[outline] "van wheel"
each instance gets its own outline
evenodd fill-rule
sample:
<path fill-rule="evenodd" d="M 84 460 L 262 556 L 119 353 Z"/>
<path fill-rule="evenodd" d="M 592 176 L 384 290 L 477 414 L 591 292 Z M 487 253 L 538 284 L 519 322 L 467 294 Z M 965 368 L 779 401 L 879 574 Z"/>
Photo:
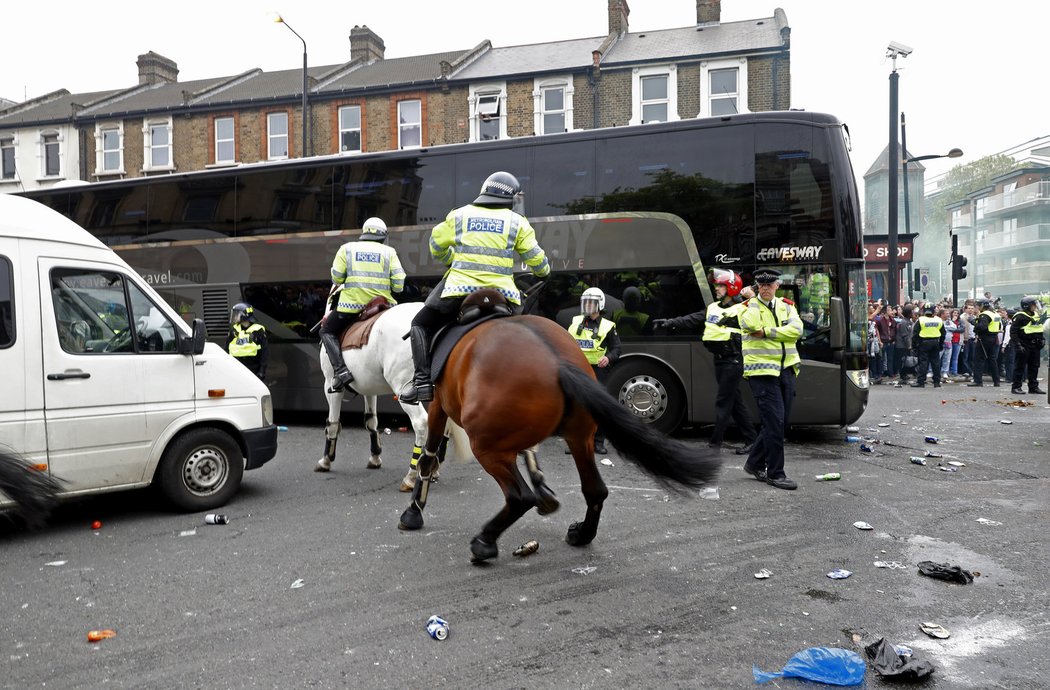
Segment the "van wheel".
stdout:
<path fill-rule="evenodd" d="M 208 510 L 225 505 L 238 490 L 243 474 L 243 457 L 238 445 L 230 435 L 217 429 L 192 429 L 171 443 L 164 453 L 159 471 L 161 492 L 176 508 L 188 512 Z"/>
<path fill-rule="evenodd" d="M 665 367 L 655 362 L 644 360 L 636 360 L 624 363 L 613 370 L 607 382 L 607 388 L 614 397 L 636 417 L 663 433 L 670 433 L 677 427 L 685 411 L 685 394 L 675 376 Z"/>

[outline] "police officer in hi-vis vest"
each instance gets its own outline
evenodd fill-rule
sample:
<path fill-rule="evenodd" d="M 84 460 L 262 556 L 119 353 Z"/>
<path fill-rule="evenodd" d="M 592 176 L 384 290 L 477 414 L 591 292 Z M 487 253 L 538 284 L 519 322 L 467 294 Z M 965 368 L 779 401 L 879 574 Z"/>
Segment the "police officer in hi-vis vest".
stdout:
<path fill-rule="evenodd" d="M 365 221 L 359 240 L 346 243 L 336 252 L 331 269 L 335 306 L 326 316 L 320 335 L 322 343 L 334 368 L 333 392 L 341 390 L 353 380 L 353 375 L 348 370 L 343 359 L 340 342 L 343 331 L 357 320 L 360 313 L 371 300 L 381 296 L 392 304 L 397 304 L 391 293 L 401 293 L 404 289 L 406 275 L 395 249 L 386 245 L 388 231 L 385 223 L 381 218 L 373 217 Z"/>
<path fill-rule="evenodd" d="M 574 317 L 567 330 L 577 342 L 591 366 L 599 382 L 604 385 L 608 377 L 609 368 L 619 358 L 621 349 L 620 339 L 614 322 L 604 318 L 601 314 L 605 306 L 605 295 L 600 289 L 593 287 L 586 289 L 581 296 L 581 313 Z M 603 454 L 608 452 L 604 443 L 604 435 L 599 427 L 594 436 L 595 452 Z"/>
<path fill-rule="evenodd" d="M 268 360 L 268 345 L 266 331 L 264 327 L 254 321 L 254 308 L 248 303 L 236 303 L 231 310 L 230 327 L 228 338 L 228 352 L 243 364 L 259 378 L 264 381 Z"/>
<path fill-rule="evenodd" d="M 761 418 L 762 429 L 744 465 L 744 471 L 774 487 L 789 490 L 797 489 L 797 484 L 786 476 L 784 468 L 784 436 L 794 397 L 800 360 L 796 344 L 803 331 L 802 322 L 794 305 L 790 300 L 776 297 L 780 273 L 772 268 L 762 268 L 755 272 L 754 278 L 758 286 L 758 296 L 747 300 L 738 320 L 742 335 L 743 375 L 749 384 Z"/>
<path fill-rule="evenodd" d="M 973 382 L 967 385 L 971 387 L 983 387 L 982 374 L 986 372 L 991 375 L 994 387 L 1000 387 L 998 359 L 999 351 L 999 333 L 1001 329 L 1001 323 L 998 313 L 993 310 L 990 300 L 984 299 L 978 301 L 981 310 L 974 327 L 977 342 L 974 355 L 974 375 Z"/>
<path fill-rule="evenodd" d="M 456 318 L 461 304 L 468 295 L 482 288 L 496 288 L 514 308 L 521 303 L 521 297 L 513 279 L 515 264 L 519 257 L 535 276 L 542 278 L 550 273 L 550 265 L 527 218 L 514 208 L 521 200 L 521 185 L 514 176 L 506 172 L 495 172 L 487 178 L 473 203 L 451 211 L 443 222 L 432 229 L 429 248 L 433 257 L 449 266 L 443 278 L 428 296 L 424 305 L 413 320 L 410 332 L 411 346 L 415 370 L 412 384 L 398 396 L 402 404 L 425 403 L 433 399 L 433 385 L 430 372 L 430 339 L 440 327 Z"/>
<path fill-rule="evenodd" d="M 754 294 L 750 287 L 743 289 L 741 276 L 732 271 L 712 268 L 708 277 L 717 301 L 710 303 L 705 311 L 674 318 L 657 320 L 655 325 L 672 329 L 681 327 L 694 328 L 703 324 L 702 343 L 713 354 L 717 386 L 715 406 L 715 423 L 709 445 L 716 448 L 722 445 L 725 432 L 731 417 L 743 437 L 745 445 L 735 452 L 742 455 L 749 454 L 756 439 L 755 425 L 740 392 L 743 370 L 739 316 L 746 308 L 742 299 L 753 298 Z"/>
<path fill-rule="evenodd" d="M 1016 357 L 1012 374 L 1012 386 L 1011 393 L 1023 395 L 1022 383 L 1027 376 L 1028 394 L 1045 394 L 1038 384 L 1038 374 L 1040 363 L 1040 354 L 1045 343 L 1044 332 L 1045 314 L 1041 313 L 1041 304 L 1038 298 L 1033 296 L 1024 296 L 1020 302 L 1021 310 L 1014 315 L 1010 328 L 1011 342 L 1015 343 Z"/>
<path fill-rule="evenodd" d="M 918 361 L 916 372 L 916 382 L 910 385 L 917 388 L 925 387 L 927 371 L 932 367 L 933 387 L 941 388 L 941 367 L 940 362 L 946 330 L 942 319 L 935 315 L 934 306 L 930 303 L 926 303 L 923 308 L 923 315 L 917 320 L 913 326 L 912 348 L 917 351 Z"/>

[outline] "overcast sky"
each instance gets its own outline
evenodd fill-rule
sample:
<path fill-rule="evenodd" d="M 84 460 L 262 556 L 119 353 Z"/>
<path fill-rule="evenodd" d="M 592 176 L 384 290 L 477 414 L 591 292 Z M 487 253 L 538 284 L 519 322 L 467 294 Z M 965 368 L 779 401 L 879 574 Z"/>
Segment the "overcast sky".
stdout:
<path fill-rule="evenodd" d="M 237 74 L 256 67 L 269 71 L 301 67 L 302 42 L 271 18 L 276 10 L 306 40 L 310 65 L 333 65 L 349 60 L 349 29 L 365 23 L 385 41 L 387 58 L 471 48 L 487 38 L 497 47 L 603 35 L 607 32 L 607 0 L 529 0 L 517 3 L 416 0 L 389 2 L 274 0 L 186 0 L 165 4 L 125 0 L 55 4 L 29 0 L 4 2 L 5 64 L 0 73 L 0 97 L 18 101 L 64 88 L 74 93 L 127 87 L 137 83 L 136 56 L 152 50 L 177 62 L 181 81 Z M 791 107 L 832 113 L 850 125 L 853 162 L 858 181 L 889 141 L 889 60 L 884 57 L 890 40 L 914 47 L 912 56 L 898 61 L 901 109 L 907 116 L 907 137 L 912 155 L 945 153 L 954 146 L 965 150 L 963 159 L 927 161 L 927 176 L 946 172 L 952 165 L 992 154 L 1050 133 L 1044 72 L 1046 31 L 1050 21 L 1050 5 L 1045 0 L 987 3 L 948 0 L 722 0 L 722 22 L 772 17 L 775 7 L 784 8 L 791 28 Z M 694 0 L 629 0 L 631 32 L 690 26 L 696 21 Z"/>

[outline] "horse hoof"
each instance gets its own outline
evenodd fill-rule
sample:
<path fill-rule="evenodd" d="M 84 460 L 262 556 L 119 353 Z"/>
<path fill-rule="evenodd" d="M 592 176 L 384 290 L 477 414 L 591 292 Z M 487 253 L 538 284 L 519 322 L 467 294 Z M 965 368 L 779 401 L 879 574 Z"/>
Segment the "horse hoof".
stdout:
<path fill-rule="evenodd" d="M 378 458 L 374 459 L 370 459 L 368 462 L 366 467 L 369 469 L 376 469 L 381 468 L 382 460 Z"/>
<path fill-rule="evenodd" d="M 421 529 L 424 524 L 422 513 L 413 506 L 404 512 L 400 518 L 398 526 L 400 530 L 407 531 L 413 531 Z"/>
<path fill-rule="evenodd" d="M 415 470 L 410 470 L 403 479 L 399 487 L 399 492 L 410 492 L 414 490 L 418 477 L 418 472 Z"/>
<path fill-rule="evenodd" d="M 560 503 L 551 490 L 544 488 L 540 488 L 536 510 L 539 515 L 547 515 L 553 513 L 559 509 Z"/>
<path fill-rule="evenodd" d="M 326 466 L 320 463 L 314 466 L 314 472 L 319 472 L 326 473 L 330 471 L 330 465 Z"/>
<path fill-rule="evenodd" d="M 498 555 L 498 545 L 486 542 L 479 537 L 475 537 L 470 544 L 470 549 L 472 554 L 471 563 L 479 563 L 494 558 Z"/>
<path fill-rule="evenodd" d="M 582 522 L 575 522 L 569 526 L 566 536 L 566 542 L 573 546 L 584 546 L 589 544 L 593 541 L 595 534 L 588 535 L 584 529 Z"/>

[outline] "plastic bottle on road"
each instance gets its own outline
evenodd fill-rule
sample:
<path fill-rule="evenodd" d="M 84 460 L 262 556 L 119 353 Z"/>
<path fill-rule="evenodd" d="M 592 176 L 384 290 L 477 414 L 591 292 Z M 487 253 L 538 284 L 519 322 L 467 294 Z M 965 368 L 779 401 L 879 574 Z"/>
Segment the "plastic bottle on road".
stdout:
<path fill-rule="evenodd" d="M 861 441 L 861 437 L 852 435 L 847 435 L 844 440 L 848 443 L 858 443 Z"/>

